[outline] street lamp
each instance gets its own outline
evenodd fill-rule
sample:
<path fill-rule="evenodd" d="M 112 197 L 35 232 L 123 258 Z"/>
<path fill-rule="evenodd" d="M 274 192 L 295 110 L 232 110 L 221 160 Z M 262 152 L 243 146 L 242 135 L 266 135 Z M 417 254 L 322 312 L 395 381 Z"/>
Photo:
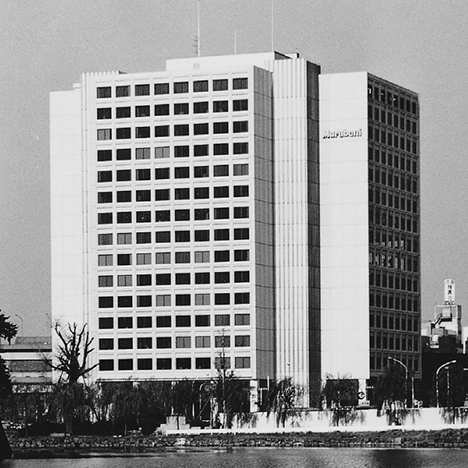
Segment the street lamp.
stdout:
<path fill-rule="evenodd" d="M 401 365 L 405 370 L 405 391 L 408 408 L 413 406 L 414 398 L 414 381 L 412 377 L 411 379 L 411 405 L 408 405 L 408 399 L 407 390 L 409 375 L 409 371 L 407 366 L 401 361 L 395 358 L 389 356 L 388 359 L 389 360 L 393 361 Z"/>
<path fill-rule="evenodd" d="M 22 318 L 19 314 L 15 314 L 16 318 L 17 316 L 21 321 L 22 338 L 24 342 L 24 323 Z"/>
<path fill-rule="evenodd" d="M 458 361 L 454 360 L 452 360 L 443 364 L 437 369 L 435 374 L 436 378 L 436 405 L 438 409 L 439 407 L 439 390 L 438 375 L 440 371 L 441 370 L 445 367 L 455 363 Z"/>

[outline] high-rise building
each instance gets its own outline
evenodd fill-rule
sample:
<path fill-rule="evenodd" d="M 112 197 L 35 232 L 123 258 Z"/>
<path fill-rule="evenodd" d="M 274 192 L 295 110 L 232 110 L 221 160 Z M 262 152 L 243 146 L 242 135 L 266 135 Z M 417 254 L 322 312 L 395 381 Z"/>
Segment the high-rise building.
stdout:
<path fill-rule="evenodd" d="M 61 323 L 87 323 L 96 342 L 94 378 L 106 380 L 145 379 L 209 379 L 223 362 L 254 388 L 265 387 L 267 380 L 291 377 L 312 399 L 326 376 L 347 376 L 361 381 L 361 389 L 386 366 L 388 356 L 400 360 L 412 370 L 419 373 L 419 131 L 417 94 L 365 73 L 320 75 L 320 68 L 297 55 L 270 53 L 168 60 L 164 72 L 129 74 L 114 72 L 84 74 L 73 90 L 51 93 L 52 300 L 53 318 Z"/>
<path fill-rule="evenodd" d="M 321 325 L 322 378 L 328 373 L 336 378 L 347 375 L 359 380 L 363 392 L 367 380 L 375 378 L 387 367 L 389 358 L 397 360 L 418 377 L 420 370 L 420 221 L 419 154 L 419 111 L 418 96 L 413 92 L 364 72 L 320 75 L 320 118 L 321 140 L 320 148 L 321 248 Z"/>
<path fill-rule="evenodd" d="M 311 375 L 319 380 L 319 334 L 318 67 L 295 55 L 260 54 L 168 60 L 165 72 L 130 74 L 116 72 L 84 74 L 73 90 L 51 93 L 52 305 L 54 321 L 87 323 L 96 343 L 95 362 L 100 363 L 93 377 L 107 380 L 140 379 L 209 379 L 222 361 L 240 377 L 251 381 L 254 388 L 267 380 L 292 375 L 297 383 L 309 388 Z"/>

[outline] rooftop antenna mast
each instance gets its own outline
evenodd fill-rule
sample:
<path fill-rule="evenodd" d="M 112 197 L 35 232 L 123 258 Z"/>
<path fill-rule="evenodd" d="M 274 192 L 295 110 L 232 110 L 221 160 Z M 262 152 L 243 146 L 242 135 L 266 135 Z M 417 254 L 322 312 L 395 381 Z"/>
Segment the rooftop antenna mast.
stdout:
<path fill-rule="evenodd" d="M 274 51 L 274 0 L 271 0 L 271 46 L 273 53 Z"/>
<path fill-rule="evenodd" d="M 197 56 L 200 57 L 201 55 L 201 42 L 200 23 L 200 0 L 197 0 L 197 45 L 196 43 L 197 49 Z"/>

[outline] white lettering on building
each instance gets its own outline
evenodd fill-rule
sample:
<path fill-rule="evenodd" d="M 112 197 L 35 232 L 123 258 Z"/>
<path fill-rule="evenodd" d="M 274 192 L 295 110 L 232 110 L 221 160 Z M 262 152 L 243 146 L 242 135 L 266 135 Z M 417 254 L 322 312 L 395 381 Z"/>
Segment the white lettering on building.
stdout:
<path fill-rule="evenodd" d="M 362 137 L 362 129 L 358 129 L 360 130 L 348 130 L 330 131 L 328 130 L 323 132 L 323 134 L 322 138 L 325 139 L 346 138 L 358 137 Z"/>

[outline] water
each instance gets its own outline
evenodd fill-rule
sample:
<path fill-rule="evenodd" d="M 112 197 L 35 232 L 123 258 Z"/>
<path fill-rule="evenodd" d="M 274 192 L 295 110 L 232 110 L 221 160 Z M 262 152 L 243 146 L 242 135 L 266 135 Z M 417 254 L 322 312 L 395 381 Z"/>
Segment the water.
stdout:
<path fill-rule="evenodd" d="M 0 463 L 1 467 L 15 468 L 201 468 L 361 468 L 456 468 L 468 466 L 468 451 L 452 449 L 395 449 L 297 448 L 273 449 L 255 448 L 253 449 L 235 449 L 227 451 L 185 451 L 166 453 L 158 453 L 145 456 L 133 456 L 99 457 L 76 459 L 10 460 Z"/>

